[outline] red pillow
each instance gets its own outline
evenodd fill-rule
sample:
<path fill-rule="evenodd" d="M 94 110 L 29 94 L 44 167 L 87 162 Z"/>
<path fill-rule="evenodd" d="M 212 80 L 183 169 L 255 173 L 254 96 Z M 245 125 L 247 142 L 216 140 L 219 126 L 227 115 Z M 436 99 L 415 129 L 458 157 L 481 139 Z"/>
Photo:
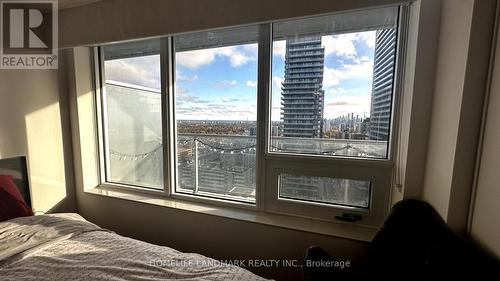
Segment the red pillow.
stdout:
<path fill-rule="evenodd" d="M 15 184 L 12 176 L 8 175 L 0 175 L 0 222 L 18 217 L 30 216 L 34 215 L 32 209 L 27 205 L 18 189 Z"/>

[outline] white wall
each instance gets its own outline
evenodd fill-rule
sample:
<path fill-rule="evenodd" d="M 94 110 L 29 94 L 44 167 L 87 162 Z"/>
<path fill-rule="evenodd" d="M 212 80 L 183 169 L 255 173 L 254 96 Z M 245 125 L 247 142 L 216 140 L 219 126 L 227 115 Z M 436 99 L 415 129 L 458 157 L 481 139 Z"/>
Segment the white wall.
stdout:
<path fill-rule="evenodd" d="M 58 70 L 0 70 L 0 158 L 7 158 L 22 155 L 27 155 L 32 201 L 35 211 L 74 211 L 76 206 L 74 198 L 74 189 L 72 173 L 72 160 L 65 162 L 65 150 L 68 151 L 72 148 L 64 145 L 71 145 L 71 139 L 64 139 L 63 129 L 68 125 L 68 117 L 64 121 L 61 115 L 67 112 L 67 108 L 60 96 Z"/>
<path fill-rule="evenodd" d="M 500 257 L 500 178 L 499 170 L 500 164 L 500 38 L 497 34 L 497 39 L 496 54 L 493 68 L 492 81 L 485 123 L 485 127 L 482 145 L 481 159 L 479 165 L 479 170 L 476 194 L 472 216 L 471 233 L 472 238 Z"/>
<path fill-rule="evenodd" d="M 472 185 L 484 96 L 486 85 L 495 14 L 496 1 L 490 0 L 444 0 L 441 15 L 441 27 L 438 51 L 430 130 L 423 190 L 423 199 L 431 203 L 446 221 L 450 227 L 459 233 L 465 232 Z"/>

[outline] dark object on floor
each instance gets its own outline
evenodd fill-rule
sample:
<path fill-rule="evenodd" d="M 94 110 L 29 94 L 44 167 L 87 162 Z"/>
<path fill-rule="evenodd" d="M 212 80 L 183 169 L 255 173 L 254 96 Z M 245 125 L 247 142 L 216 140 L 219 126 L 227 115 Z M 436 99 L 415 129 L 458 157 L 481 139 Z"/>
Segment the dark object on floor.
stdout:
<path fill-rule="evenodd" d="M 403 200 L 394 206 L 384 225 L 375 237 L 370 245 L 369 252 L 361 269 L 354 271 L 350 268 L 346 269 L 335 267 L 310 267 L 304 266 L 304 276 L 306 281 L 314 281 L 333 280 L 337 281 L 358 280 L 409 281 L 417 280 L 476 281 L 500 281 L 500 261 L 462 237 L 453 233 L 435 210 L 427 203 L 416 200 Z M 336 259 L 317 246 L 306 250 L 304 265 L 313 261 L 331 261 Z"/>
<path fill-rule="evenodd" d="M 312 246 L 307 249 L 305 253 L 303 266 L 304 278 L 306 281 L 327 280 L 351 280 L 354 273 L 353 273 L 351 268 L 351 264 L 346 264 L 345 265 L 346 261 L 340 260 L 330 255 L 324 250 L 318 246 Z"/>

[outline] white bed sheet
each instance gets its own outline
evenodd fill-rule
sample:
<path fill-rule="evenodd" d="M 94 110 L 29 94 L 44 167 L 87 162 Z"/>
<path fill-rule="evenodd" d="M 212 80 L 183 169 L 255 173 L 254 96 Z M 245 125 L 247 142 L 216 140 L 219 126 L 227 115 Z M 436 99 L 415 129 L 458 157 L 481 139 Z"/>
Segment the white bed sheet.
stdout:
<path fill-rule="evenodd" d="M 108 280 L 112 281 L 135 280 L 145 281 L 149 280 L 231 280 L 254 281 L 266 280 L 242 268 L 224 264 L 198 254 L 180 252 L 170 248 L 155 245 L 121 236 L 86 221 L 77 214 L 51 214 L 38 216 L 18 218 L 0 223 L 0 280 L 13 281 L 38 280 Z"/>

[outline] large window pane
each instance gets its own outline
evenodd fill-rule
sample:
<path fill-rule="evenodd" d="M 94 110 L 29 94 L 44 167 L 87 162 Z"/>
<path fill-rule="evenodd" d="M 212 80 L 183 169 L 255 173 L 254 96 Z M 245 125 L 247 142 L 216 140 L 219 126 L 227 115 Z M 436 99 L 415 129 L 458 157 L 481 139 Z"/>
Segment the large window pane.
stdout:
<path fill-rule="evenodd" d="M 221 197 L 244 201 L 255 201 L 256 172 L 257 90 L 257 42 L 258 28 L 253 26 L 243 28 L 219 30 L 214 32 L 205 32 L 174 37 L 175 55 L 175 111 L 177 130 L 177 192 L 216 197 Z"/>
<path fill-rule="evenodd" d="M 279 194 L 281 198 L 296 199 L 321 203 L 326 203 L 364 208 L 369 208 L 371 182 L 369 181 L 347 179 L 327 177 L 323 177 L 299 175 L 287 174 L 280 174 L 279 183 Z"/>
<path fill-rule="evenodd" d="M 111 45 L 103 47 L 104 57 L 104 89 L 103 94 L 106 161 L 106 180 L 110 182 L 161 189 L 163 181 L 161 98 L 159 42 L 158 40 L 136 42 Z"/>
<path fill-rule="evenodd" d="M 276 23 L 273 27 L 273 46 L 271 136 L 270 151 L 290 153 L 371 158 L 387 158 L 390 130 L 396 50 L 397 20 L 398 8 L 383 8 L 356 12 Z"/>

